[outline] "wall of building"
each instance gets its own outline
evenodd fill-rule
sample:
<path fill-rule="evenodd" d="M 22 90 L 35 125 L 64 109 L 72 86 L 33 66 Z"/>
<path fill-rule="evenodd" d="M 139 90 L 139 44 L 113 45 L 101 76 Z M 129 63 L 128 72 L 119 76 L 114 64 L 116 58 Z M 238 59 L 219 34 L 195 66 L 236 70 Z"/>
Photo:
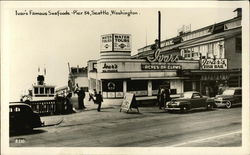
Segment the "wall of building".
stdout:
<path fill-rule="evenodd" d="M 228 60 L 228 69 L 237 69 L 242 68 L 242 51 L 236 51 L 236 38 L 239 37 L 241 38 L 241 35 L 238 35 L 238 36 L 226 39 L 225 42 L 225 56 Z"/>
<path fill-rule="evenodd" d="M 98 61 L 97 66 L 97 72 L 100 73 L 105 73 L 103 72 L 110 73 L 118 72 L 123 73 L 128 72 L 132 74 L 134 73 L 132 72 L 159 72 L 159 71 L 163 72 L 163 70 L 156 70 L 158 71 L 150 70 L 142 70 L 142 64 L 150 64 L 147 60 L 145 59 L 124 59 L 126 60 L 120 59 L 105 59 L 107 60 L 102 60 Z M 168 65 L 177 65 L 181 66 L 181 69 L 199 69 L 199 61 L 191 60 L 178 60 L 177 62 L 173 63 L 167 63 Z M 166 64 L 166 63 L 162 63 L 154 62 L 156 63 L 151 63 L 151 64 L 162 65 Z M 164 70 L 166 72 L 171 71 L 173 70 Z"/>
<path fill-rule="evenodd" d="M 170 80 L 170 89 L 176 89 L 176 93 L 178 94 L 183 92 L 183 80 Z"/>
<path fill-rule="evenodd" d="M 88 77 L 84 77 L 78 76 L 80 77 L 76 77 L 75 80 L 75 84 L 78 84 L 79 87 L 88 87 Z"/>

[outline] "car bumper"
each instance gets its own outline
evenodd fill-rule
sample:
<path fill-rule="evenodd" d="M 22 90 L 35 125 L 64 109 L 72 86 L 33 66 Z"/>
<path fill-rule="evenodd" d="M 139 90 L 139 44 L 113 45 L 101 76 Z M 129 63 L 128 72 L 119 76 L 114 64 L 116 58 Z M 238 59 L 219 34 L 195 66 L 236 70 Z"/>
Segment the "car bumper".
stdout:
<path fill-rule="evenodd" d="M 181 108 L 177 105 L 166 105 L 165 110 L 181 110 Z"/>
<path fill-rule="evenodd" d="M 166 107 L 165 110 L 180 110 L 180 108 L 170 108 Z"/>
<path fill-rule="evenodd" d="M 223 100 L 215 100 L 215 103 L 217 107 L 222 107 L 226 106 L 227 101 Z"/>

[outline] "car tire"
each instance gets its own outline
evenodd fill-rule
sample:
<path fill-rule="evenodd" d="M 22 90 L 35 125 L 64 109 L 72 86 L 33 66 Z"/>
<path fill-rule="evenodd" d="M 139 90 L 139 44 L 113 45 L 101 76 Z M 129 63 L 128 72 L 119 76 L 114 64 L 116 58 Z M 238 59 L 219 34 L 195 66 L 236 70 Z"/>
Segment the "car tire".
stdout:
<path fill-rule="evenodd" d="M 231 108 L 232 104 L 230 101 L 227 101 L 226 104 L 226 108 L 229 109 Z"/>
<path fill-rule="evenodd" d="M 24 128 L 25 132 L 31 132 L 33 129 L 32 125 L 30 124 L 32 123 L 27 122 L 26 124 L 25 122 Z"/>
<path fill-rule="evenodd" d="M 189 109 L 187 105 L 185 105 L 181 107 L 181 112 L 183 113 L 187 113 Z"/>
<path fill-rule="evenodd" d="M 214 104 L 212 103 L 208 103 L 206 109 L 209 110 L 213 110 L 214 106 Z"/>

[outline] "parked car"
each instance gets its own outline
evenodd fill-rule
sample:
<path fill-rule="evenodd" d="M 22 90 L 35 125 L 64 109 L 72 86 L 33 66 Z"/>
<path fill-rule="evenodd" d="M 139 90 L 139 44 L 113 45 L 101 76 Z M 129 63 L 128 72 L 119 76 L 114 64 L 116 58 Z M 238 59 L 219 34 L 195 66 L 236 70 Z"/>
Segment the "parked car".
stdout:
<path fill-rule="evenodd" d="M 242 91 L 241 87 L 230 87 L 226 89 L 225 89 L 221 95 L 217 95 L 214 100 L 215 100 L 215 103 L 217 107 L 223 107 L 230 108 L 234 105 L 238 105 L 242 104 Z"/>
<path fill-rule="evenodd" d="M 41 127 L 43 124 L 38 113 L 32 111 L 31 107 L 27 104 L 21 103 L 12 103 L 10 104 L 9 105 L 9 119 L 10 131 L 30 131 L 37 127 Z"/>
<path fill-rule="evenodd" d="M 180 98 L 173 99 L 170 101 L 166 103 L 166 108 L 164 108 L 168 111 L 177 110 L 184 112 L 186 112 L 190 110 L 195 108 L 199 108 L 203 107 L 207 109 L 213 109 L 214 105 L 214 100 L 206 96 L 201 95 L 199 92 L 195 91 L 188 91 L 183 93 Z"/>

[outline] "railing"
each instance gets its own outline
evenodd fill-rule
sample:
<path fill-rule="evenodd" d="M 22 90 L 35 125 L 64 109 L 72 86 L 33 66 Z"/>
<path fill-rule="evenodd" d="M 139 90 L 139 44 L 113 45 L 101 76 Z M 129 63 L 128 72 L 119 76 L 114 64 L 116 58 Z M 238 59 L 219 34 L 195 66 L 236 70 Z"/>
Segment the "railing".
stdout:
<path fill-rule="evenodd" d="M 61 99 L 53 100 L 43 100 L 37 101 L 15 102 L 9 102 L 12 103 L 25 103 L 31 106 L 32 110 L 39 113 L 42 116 L 47 115 L 64 114 L 65 110 L 65 98 L 59 98 Z"/>
<path fill-rule="evenodd" d="M 52 115 L 60 112 L 56 109 L 59 109 L 57 108 L 58 106 L 56 100 L 42 100 L 40 101 L 32 101 L 29 103 L 27 103 L 31 106 L 32 110 L 37 112 L 41 115 Z"/>

